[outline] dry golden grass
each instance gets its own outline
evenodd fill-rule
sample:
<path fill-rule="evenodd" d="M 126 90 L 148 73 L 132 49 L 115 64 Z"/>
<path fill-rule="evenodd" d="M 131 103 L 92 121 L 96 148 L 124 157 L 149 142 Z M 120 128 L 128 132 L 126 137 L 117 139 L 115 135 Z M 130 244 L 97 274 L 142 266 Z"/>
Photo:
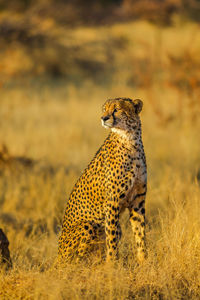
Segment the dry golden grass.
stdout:
<path fill-rule="evenodd" d="M 17 168 L 0 171 L 0 225 L 7 234 L 10 241 L 10 249 L 14 267 L 9 273 L 0 272 L 0 299 L 154 299 L 198 299 L 200 294 L 200 219 L 200 191 L 199 187 L 200 167 L 199 139 L 200 123 L 198 117 L 200 107 L 199 102 L 199 89 L 193 86 L 187 90 L 169 82 L 170 66 L 161 69 L 166 80 L 154 77 L 153 82 L 134 89 L 125 79 L 134 71 L 134 64 L 127 69 L 123 68 L 124 55 L 118 57 L 118 64 L 113 84 L 107 88 L 97 86 L 87 81 L 80 87 L 70 84 L 39 87 L 17 85 L 1 89 L 0 130 L 0 141 L 7 145 L 12 155 L 31 157 L 39 164 L 33 168 Z M 148 259 L 140 267 L 136 263 L 134 253 L 134 244 L 127 214 L 122 217 L 123 236 L 120 245 L 120 260 L 113 266 L 101 263 L 97 253 L 90 264 L 69 265 L 63 270 L 50 270 L 57 252 L 57 242 L 65 204 L 71 189 L 81 172 L 93 156 L 107 134 L 100 124 L 101 106 L 106 98 L 124 96 L 140 98 L 144 101 L 144 109 L 142 113 L 143 136 L 148 165 L 147 226 Z M 133 32 L 137 33 L 139 39 L 146 39 L 145 53 L 140 52 L 141 46 L 139 42 L 134 45 L 139 54 L 156 61 L 158 57 L 150 54 L 151 44 L 158 30 L 145 23 L 135 23 L 111 28 L 112 35 L 127 34 L 130 40 Z M 167 58 L 168 48 L 175 49 L 178 57 L 190 46 L 184 40 L 195 30 L 193 25 L 188 25 L 187 30 L 179 28 L 159 29 L 164 38 L 162 46 L 161 66 Z M 194 53 L 200 46 L 196 39 L 196 45 L 191 45 Z M 131 56 L 131 43 L 127 49 L 127 56 Z M 84 30 L 80 28 L 80 35 L 83 36 Z M 143 79 L 146 72 L 138 75 Z M 152 62 L 152 73 L 156 66 Z"/>

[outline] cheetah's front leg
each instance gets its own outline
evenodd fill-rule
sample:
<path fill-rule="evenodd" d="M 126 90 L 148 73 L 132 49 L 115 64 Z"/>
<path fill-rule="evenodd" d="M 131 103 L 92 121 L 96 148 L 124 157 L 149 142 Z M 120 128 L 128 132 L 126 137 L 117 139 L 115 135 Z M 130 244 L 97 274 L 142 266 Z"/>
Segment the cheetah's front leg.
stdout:
<path fill-rule="evenodd" d="M 130 220 L 132 228 L 133 234 L 134 234 L 137 248 L 137 258 L 139 262 L 141 262 L 145 259 L 146 255 L 145 235 L 145 199 L 146 191 L 145 193 L 139 194 L 138 194 L 134 197 L 134 201 L 132 205 L 129 209 L 130 213 Z"/>
<path fill-rule="evenodd" d="M 117 202 L 113 201 L 109 201 L 107 204 L 106 211 L 105 232 L 106 230 L 106 239 L 107 255 L 106 260 L 107 262 L 116 259 L 118 255 L 118 242 L 120 238 L 121 232 L 120 226 L 119 223 L 119 206 Z"/>

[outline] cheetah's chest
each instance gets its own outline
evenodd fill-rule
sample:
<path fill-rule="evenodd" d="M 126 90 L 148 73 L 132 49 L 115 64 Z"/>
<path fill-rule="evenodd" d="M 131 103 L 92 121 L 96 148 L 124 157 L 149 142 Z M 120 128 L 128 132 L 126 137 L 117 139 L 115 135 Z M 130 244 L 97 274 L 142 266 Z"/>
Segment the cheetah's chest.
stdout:
<path fill-rule="evenodd" d="M 140 158 L 136 159 L 135 158 L 133 163 L 131 160 L 131 166 L 128 167 L 125 173 L 126 174 L 125 179 L 126 179 L 123 185 L 125 188 L 123 192 L 124 192 L 125 195 L 122 199 L 121 197 L 119 202 L 120 212 L 122 212 L 127 208 L 131 206 L 133 201 L 134 201 L 135 195 L 141 191 L 146 184 L 147 180 L 146 165 L 145 160 L 142 155 Z"/>

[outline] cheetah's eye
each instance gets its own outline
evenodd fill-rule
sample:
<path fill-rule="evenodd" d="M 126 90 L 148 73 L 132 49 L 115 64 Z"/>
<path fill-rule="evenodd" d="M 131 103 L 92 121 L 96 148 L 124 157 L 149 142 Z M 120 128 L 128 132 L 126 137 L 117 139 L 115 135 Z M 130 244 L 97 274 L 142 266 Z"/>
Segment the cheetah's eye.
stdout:
<path fill-rule="evenodd" d="M 113 114 L 117 112 L 118 110 L 116 107 L 113 112 Z"/>

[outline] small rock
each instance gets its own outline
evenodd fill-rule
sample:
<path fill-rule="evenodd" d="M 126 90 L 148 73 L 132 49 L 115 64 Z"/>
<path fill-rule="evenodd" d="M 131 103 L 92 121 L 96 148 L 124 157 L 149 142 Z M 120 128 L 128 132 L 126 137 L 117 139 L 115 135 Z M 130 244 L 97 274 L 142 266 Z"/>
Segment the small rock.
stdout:
<path fill-rule="evenodd" d="M 5 234 L 1 228 L 0 229 L 0 268 L 3 267 L 6 269 L 8 269 L 12 267 L 12 263 L 10 255 L 9 246 L 9 242 Z"/>

